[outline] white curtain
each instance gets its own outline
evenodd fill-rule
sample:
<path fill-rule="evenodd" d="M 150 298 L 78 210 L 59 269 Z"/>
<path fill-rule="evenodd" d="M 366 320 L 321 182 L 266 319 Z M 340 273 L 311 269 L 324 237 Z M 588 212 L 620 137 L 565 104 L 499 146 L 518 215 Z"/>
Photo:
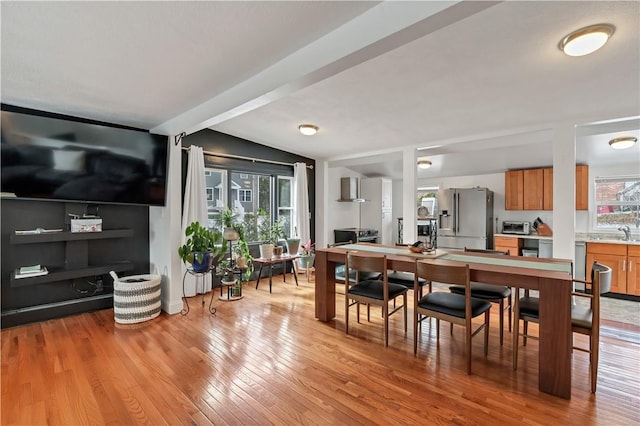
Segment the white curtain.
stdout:
<path fill-rule="evenodd" d="M 189 154 L 185 190 L 182 221 L 182 245 L 186 241 L 185 230 L 190 223 L 197 221 L 203 226 L 208 227 L 208 218 L 205 183 L 204 162 L 204 156 L 202 148 L 197 146 L 191 145 L 189 149 Z M 185 296 L 192 296 L 196 294 L 206 292 L 211 289 L 211 281 L 207 277 L 197 278 L 187 273 L 184 282 L 184 292 Z"/>
<path fill-rule="evenodd" d="M 307 177 L 307 170 L 306 163 L 294 163 L 294 200 L 295 222 L 294 221 L 298 236 L 303 244 L 309 241 L 311 235 L 310 230 L 310 220 L 309 201 Z"/>

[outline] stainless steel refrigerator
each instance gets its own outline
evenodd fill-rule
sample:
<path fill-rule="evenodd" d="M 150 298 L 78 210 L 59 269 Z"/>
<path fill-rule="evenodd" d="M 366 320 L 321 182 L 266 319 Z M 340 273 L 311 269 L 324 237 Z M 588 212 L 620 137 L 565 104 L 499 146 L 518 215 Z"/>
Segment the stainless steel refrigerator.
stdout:
<path fill-rule="evenodd" d="M 438 195 L 438 204 L 439 208 L 438 219 L 438 248 L 464 249 L 464 247 L 478 249 L 489 249 L 493 247 L 493 204 L 494 194 L 488 188 L 460 189 L 456 188 L 439 190 Z"/>

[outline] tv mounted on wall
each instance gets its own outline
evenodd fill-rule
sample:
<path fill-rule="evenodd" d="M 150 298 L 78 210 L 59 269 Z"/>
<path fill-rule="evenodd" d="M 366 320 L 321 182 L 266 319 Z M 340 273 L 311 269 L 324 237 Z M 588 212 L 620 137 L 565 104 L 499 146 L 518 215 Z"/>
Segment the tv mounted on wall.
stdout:
<path fill-rule="evenodd" d="M 2 105 L 1 118 L 1 185 L 0 189 L 3 197 L 81 202 L 131 204 L 161 206 L 165 204 L 168 152 L 168 136 L 152 134 L 147 131 L 120 127 L 45 113 L 35 114 L 21 108 Z"/>

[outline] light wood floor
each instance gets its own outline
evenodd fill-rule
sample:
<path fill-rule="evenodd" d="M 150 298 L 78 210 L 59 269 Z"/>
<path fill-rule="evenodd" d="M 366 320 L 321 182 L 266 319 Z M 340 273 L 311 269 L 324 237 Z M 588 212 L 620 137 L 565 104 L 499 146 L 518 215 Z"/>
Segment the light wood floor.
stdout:
<path fill-rule="evenodd" d="M 603 327 L 598 394 L 589 394 L 588 354 L 576 351 L 573 356 L 573 397 L 569 402 L 537 391 L 537 342 L 532 341 L 520 351 L 519 371 L 512 372 L 510 335 L 507 331 L 504 348 L 498 345 L 497 314 L 493 314 L 488 358 L 483 358 L 481 335 L 474 339 L 472 375 L 465 374 L 462 331 L 458 328 L 451 337 L 446 323 L 442 323 L 439 349 L 435 339 L 435 322 L 424 326 L 418 357 L 413 356 L 411 324 L 406 338 L 402 332 L 402 315 L 393 315 L 389 348 L 384 348 L 379 310 L 374 311 L 371 323 L 350 323 L 351 336 L 344 333 L 342 297 L 338 296 L 338 320 L 325 324 L 313 319 L 313 285 L 302 279 L 299 287 L 274 277 L 273 294 L 262 282 L 259 290 L 248 284 L 240 301 L 213 301 L 219 312 L 214 317 L 201 307 L 199 297 L 190 299 L 191 311 L 187 316 L 163 314 L 155 320 L 131 326 L 115 325 L 111 309 L 1 331 L 1 421 L 3 425 L 149 424 L 153 425 L 260 424 L 296 425 L 413 424 L 522 424 L 627 425 L 640 423 L 640 329 L 608 322 Z"/>

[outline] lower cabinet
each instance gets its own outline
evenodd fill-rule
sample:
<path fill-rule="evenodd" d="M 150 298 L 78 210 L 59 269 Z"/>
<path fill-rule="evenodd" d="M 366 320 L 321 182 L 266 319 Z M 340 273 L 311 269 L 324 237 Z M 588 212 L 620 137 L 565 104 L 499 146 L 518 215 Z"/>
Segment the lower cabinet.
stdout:
<path fill-rule="evenodd" d="M 509 251 L 510 256 L 519 256 L 523 245 L 523 239 L 515 237 L 508 237 L 494 236 L 494 250 L 503 251 Z"/>
<path fill-rule="evenodd" d="M 628 259 L 627 282 L 627 292 L 628 294 L 640 296 L 640 245 L 628 245 Z"/>
<path fill-rule="evenodd" d="M 636 245 L 597 243 L 588 242 L 587 245 L 587 277 L 591 278 L 591 270 L 593 262 L 596 261 L 612 268 L 612 281 L 611 292 L 623 294 L 640 295 L 640 275 L 638 271 L 640 264 L 640 246 Z"/>

